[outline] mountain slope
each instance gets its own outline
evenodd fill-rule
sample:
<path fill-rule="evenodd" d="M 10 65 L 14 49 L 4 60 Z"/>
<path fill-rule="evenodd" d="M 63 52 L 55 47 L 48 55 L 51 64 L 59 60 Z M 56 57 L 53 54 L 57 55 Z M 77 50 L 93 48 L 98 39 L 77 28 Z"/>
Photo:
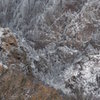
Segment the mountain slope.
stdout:
<path fill-rule="evenodd" d="M 7 26 L 13 30 L 15 35 L 18 39 L 18 43 L 23 47 L 15 49 L 14 48 L 14 52 L 12 51 L 11 50 L 11 57 L 10 59 L 15 57 L 17 59 L 12 59 L 14 63 L 12 64 L 20 63 L 20 66 L 25 73 L 27 73 L 27 71 L 26 64 L 28 68 L 28 69 L 31 74 L 42 81 L 47 85 L 51 86 L 62 91 L 65 95 L 68 94 L 74 95 L 76 93 L 80 94 L 81 93 L 85 95 L 90 95 L 92 94 L 94 96 L 99 97 L 100 93 L 99 87 L 100 83 L 100 78 L 99 74 L 100 70 L 99 68 L 100 42 L 100 0 L 44 0 L 9 0 L 0 0 L 0 23 L 2 27 L 6 27 Z M 10 49 L 9 45 L 8 45 L 4 47 L 8 50 Z M 15 41 L 15 44 L 11 44 L 17 47 L 16 42 L 13 38 L 12 40 Z M 15 52 L 17 54 L 12 57 L 12 56 Z M 23 63 L 20 62 L 20 59 L 22 59 Z M 5 63 L 5 59 L 4 57 L 3 63 Z M 23 53 L 23 48 L 25 48 Z M 18 52 L 20 52 L 20 56 L 19 54 Z M 9 40 L 6 41 L 9 42 Z"/>

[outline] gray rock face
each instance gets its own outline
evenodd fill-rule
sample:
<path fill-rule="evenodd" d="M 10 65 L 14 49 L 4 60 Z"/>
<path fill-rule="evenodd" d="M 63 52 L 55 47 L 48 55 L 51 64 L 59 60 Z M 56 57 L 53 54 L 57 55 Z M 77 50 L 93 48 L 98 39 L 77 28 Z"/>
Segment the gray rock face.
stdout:
<path fill-rule="evenodd" d="M 83 89 L 83 93 L 86 94 L 91 94 L 91 93 L 98 96 L 100 95 L 100 89 L 99 91 L 100 83 L 99 75 L 100 71 L 99 64 L 100 58 L 99 60 L 100 50 L 100 0 L 16 0 L 0 0 L 0 22 L 1 26 L 7 26 L 14 30 L 15 31 L 19 41 L 21 45 L 25 46 L 28 55 L 33 69 L 32 71 L 34 75 L 40 79 L 45 83 L 50 85 L 57 89 L 58 89 L 62 90 L 65 94 L 67 93 L 71 93 L 73 94 L 79 87 L 79 89 Z"/>

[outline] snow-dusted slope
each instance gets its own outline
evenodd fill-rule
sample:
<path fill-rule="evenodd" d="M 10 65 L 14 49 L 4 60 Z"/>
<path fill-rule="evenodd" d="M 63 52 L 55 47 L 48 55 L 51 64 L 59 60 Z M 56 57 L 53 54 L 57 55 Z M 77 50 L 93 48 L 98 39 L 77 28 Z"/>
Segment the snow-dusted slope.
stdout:
<path fill-rule="evenodd" d="M 70 89 L 69 93 L 70 92 L 76 93 L 75 92 L 77 88 L 81 88 L 85 93 L 85 94 L 89 93 L 90 94 L 92 93 L 96 95 L 100 96 L 100 88 L 99 90 L 100 84 L 100 54 L 97 54 L 93 55 L 89 55 L 89 58 L 86 59 L 83 63 L 84 64 L 79 65 L 81 64 L 76 64 L 76 66 L 72 66 L 65 71 L 64 74 L 66 82 L 66 88 Z"/>
<path fill-rule="evenodd" d="M 41 79 L 44 83 L 54 87 L 54 88 L 62 90 L 65 94 L 71 92 L 69 93 L 74 93 L 77 89 L 81 89 L 85 94 L 90 94 L 92 93 L 98 96 L 100 95 L 99 86 L 100 81 L 99 74 L 100 70 L 99 66 L 100 44 L 100 0 L 16 0 L 0 0 L 0 22 L 1 26 L 7 26 L 14 30 L 15 31 L 19 41 L 20 41 L 21 46 L 22 44 L 26 49 L 27 54 L 30 60 L 30 62 L 32 66 L 32 72 L 37 78 Z"/>

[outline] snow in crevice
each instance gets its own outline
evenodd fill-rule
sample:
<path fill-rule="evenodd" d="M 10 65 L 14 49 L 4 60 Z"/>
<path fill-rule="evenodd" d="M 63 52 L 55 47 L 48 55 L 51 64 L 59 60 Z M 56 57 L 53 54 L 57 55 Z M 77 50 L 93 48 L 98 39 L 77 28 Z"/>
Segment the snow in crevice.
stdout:
<path fill-rule="evenodd" d="M 0 67 L 3 67 L 4 69 L 8 69 L 8 66 L 3 64 L 4 63 L 0 62 Z"/>
<path fill-rule="evenodd" d="M 4 29 L 2 28 L 0 28 L 0 39 L 2 37 Z"/>

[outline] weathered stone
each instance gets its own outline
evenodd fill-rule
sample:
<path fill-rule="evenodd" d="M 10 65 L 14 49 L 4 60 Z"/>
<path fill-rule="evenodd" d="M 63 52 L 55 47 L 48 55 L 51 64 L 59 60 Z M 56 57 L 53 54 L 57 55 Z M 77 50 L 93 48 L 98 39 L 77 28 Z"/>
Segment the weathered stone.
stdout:
<path fill-rule="evenodd" d="M 48 86 L 43 85 L 43 83 L 37 79 L 35 77 L 32 73 L 32 70 L 31 63 L 28 59 L 27 54 L 25 50 L 25 48 L 23 45 L 20 49 L 20 43 L 18 43 L 16 38 L 8 29 L 4 29 L 4 31 L 7 33 L 3 33 L 0 38 L 1 40 L 1 44 L 3 49 L 1 57 L 2 57 L 2 61 L 4 61 L 7 65 L 7 66 L 2 63 L 0 63 L 0 99 L 11 100 L 26 100 L 24 99 L 31 100 L 49 100 L 47 99 L 54 100 L 63 100 L 62 96 L 58 93 L 58 91 Z M 8 46 L 5 46 L 6 45 Z"/>

